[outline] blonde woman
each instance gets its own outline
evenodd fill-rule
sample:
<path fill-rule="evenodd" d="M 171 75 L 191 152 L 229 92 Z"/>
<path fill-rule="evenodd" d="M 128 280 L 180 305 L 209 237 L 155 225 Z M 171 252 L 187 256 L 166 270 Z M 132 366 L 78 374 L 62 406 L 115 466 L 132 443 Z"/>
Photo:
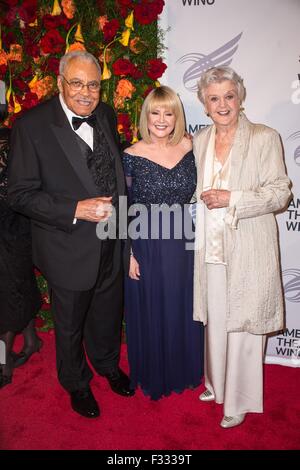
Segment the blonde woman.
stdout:
<path fill-rule="evenodd" d="M 138 204 L 140 209 L 133 218 L 133 225 L 138 219 L 140 233 L 133 234 L 129 274 L 126 281 L 125 300 L 126 309 L 125 314 L 131 385 L 135 388 L 139 385 L 145 394 L 155 400 L 168 395 L 173 391 L 179 392 L 188 387 L 197 387 L 200 383 L 202 372 L 202 356 L 203 340 L 202 325 L 193 321 L 192 304 L 193 274 L 193 251 L 188 250 L 187 227 L 192 220 L 187 209 L 196 186 L 196 172 L 191 140 L 185 137 L 185 124 L 182 106 L 177 94 L 169 87 L 163 86 L 152 91 L 144 101 L 140 119 L 140 132 L 142 139 L 126 150 L 123 156 L 123 163 L 131 204 Z M 164 222 L 169 226 L 169 233 L 164 233 Z M 156 219 L 157 211 L 161 211 L 158 220 Z"/>

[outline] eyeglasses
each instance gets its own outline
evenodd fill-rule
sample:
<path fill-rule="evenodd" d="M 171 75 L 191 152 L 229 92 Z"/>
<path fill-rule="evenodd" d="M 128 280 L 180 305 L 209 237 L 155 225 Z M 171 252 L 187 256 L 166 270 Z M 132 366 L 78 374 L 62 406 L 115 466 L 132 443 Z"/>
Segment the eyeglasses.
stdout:
<path fill-rule="evenodd" d="M 85 84 L 78 80 L 73 80 L 69 81 L 62 75 L 61 74 L 62 77 L 69 86 L 72 91 L 76 92 L 80 91 L 85 87 L 87 87 L 90 92 L 97 92 L 99 91 L 101 86 L 100 82 L 96 81 L 88 82 L 90 83 Z"/>

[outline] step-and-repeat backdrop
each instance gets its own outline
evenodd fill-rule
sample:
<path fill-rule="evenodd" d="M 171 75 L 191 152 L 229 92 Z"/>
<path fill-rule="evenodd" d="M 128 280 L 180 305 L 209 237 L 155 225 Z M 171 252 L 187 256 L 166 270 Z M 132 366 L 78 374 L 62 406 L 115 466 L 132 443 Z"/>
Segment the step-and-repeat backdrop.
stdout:
<path fill-rule="evenodd" d="M 293 198 L 286 212 L 277 216 L 280 235 L 282 274 L 286 307 L 286 330 L 269 338 L 267 350 L 266 361 L 300 367 L 300 52 L 299 43 L 300 21 L 300 0 L 165 0 L 166 5 L 161 20 L 161 27 L 165 31 L 166 61 L 168 68 L 161 82 L 174 88 L 180 96 L 185 108 L 188 131 L 192 134 L 202 127 L 211 123 L 204 113 L 196 94 L 198 80 L 203 72 L 212 66 L 229 65 L 243 77 L 247 92 L 245 104 L 245 112 L 250 121 L 263 123 L 278 130 L 283 141 L 287 171 L 293 183 Z"/>

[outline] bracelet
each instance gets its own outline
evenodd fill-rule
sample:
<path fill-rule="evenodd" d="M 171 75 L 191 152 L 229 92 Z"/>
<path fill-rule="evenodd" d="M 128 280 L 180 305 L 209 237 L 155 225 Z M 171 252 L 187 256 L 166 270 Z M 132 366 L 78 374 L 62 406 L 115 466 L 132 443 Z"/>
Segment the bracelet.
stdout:
<path fill-rule="evenodd" d="M 131 247 L 130 250 L 130 258 L 132 256 L 133 258 L 134 255 Z"/>

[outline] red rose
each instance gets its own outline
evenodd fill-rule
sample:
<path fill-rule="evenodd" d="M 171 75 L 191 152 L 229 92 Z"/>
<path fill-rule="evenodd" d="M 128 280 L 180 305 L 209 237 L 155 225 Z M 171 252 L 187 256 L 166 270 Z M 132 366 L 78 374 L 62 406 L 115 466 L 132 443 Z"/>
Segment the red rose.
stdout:
<path fill-rule="evenodd" d="M 132 135 L 130 116 L 126 113 L 119 113 L 117 117 L 118 121 L 118 131 L 120 135 L 124 136 L 126 142 L 130 142 L 132 138 L 133 134 Z"/>
<path fill-rule="evenodd" d="M 30 66 L 25 69 L 21 71 L 20 76 L 24 79 L 26 79 L 32 76 L 33 74 L 33 72 Z"/>
<path fill-rule="evenodd" d="M 37 0 L 23 0 L 22 5 L 20 8 L 19 13 L 20 17 L 23 21 L 27 23 L 31 23 L 35 21 L 37 14 Z"/>
<path fill-rule="evenodd" d="M 12 84 L 14 91 L 16 88 L 22 92 L 29 91 L 29 88 L 26 82 L 23 80 L 19 78 L 12 80 Z"/>
<path fill-rule="evenodd" d="M 162 62 L 162 59 L 153 59 L 148 61 L 147 70 L 147 76 L 153 80 L 157 80 L 160 76 L 161 77 L 167 67 L 167 65 Z"/>
<path fill-rule="evenodd" d="M 124 132 L 124 129 L 129 129 L 131 124 L 130 123 L 130 118 L 128 114 L 126 113 L 119 113 L 117 116 L 118 126 L 121 126 L 121 131 Z"/>
<path fill-rule="evenodd" d="M 2 39 L 4 47 L 8 50 L 9 50 L 11 44 L 13 44 L 17 43 L 17 41 L 15 35 L 14 36 L 13 32 L 10 31 L 5 34 L 3 31 L 2 35 Z"/>
<path fill-rule="evenodd" d="M 157 20 L 158 15 L 162 12 L 164 5 L 164 0 L 144 0 L 142 4 L 135 5 L 133 6 L 134 10 L 135 16 L 136 21 L 141 24 L 148 24 L 152 22 Z"/>
<path fill-rule="evenodd" d="M 49 59 L 45 61 L 41 68 L 44 72 L 48 71 L 52 72 L 56 75 L 58 75 L 59 69 L 59 59 L 55 57 L 49 57 Z"/>
<path fill-rule="evenodd" d="M 159 15 L 162 13 L 165 4 L 164 0 L 153 0 L 155 1 L 150 1 L 151 7 L 154 11 L 155 9 L 156 14 Z"/>
<path fill-rule="evenodd" d="M 40 317 L 36 317 L 35 320 L 35 327 L 38 328 L 43 328 L 44 324 L 44 320 Z"/>
<path fill-rule="evenodd" d="M 116 19 L 111 19 L 113 20 L 106 22 L 103 28 L 104 41 L 108 43 L 109 42 L 114 38 L 120 26 L 120 24 L 118 20 Z"/>
<path fill-rule="evenodd" d="M 54 16 L 49 14 L 45 14 L 42 19 L 45 29 L 49 30 L 54 29 L 60 26 L 61 23 L 60 16 Z"/>
<path fill-rule="evenodd" d="M 60 21 L 60 24 L 67 32 L 70 28 L 70 23 L 67 17 L 63 14 L 59 15 L 58 17 Z"/>
<path fill-rule="evenodd" d="M 65 46 L 65 41 L 57 30 L 53 29 L 53 30 L 48 31 L 42 39 L 41 38 L 40 44 L 42 52 L 46 54 L 50 53 L 52 54 L 61 53 L 63 50 Z"/>
<path fill-rule="evenodd" d="M 1 65 L 0 66 L 0 79 L 2 79 L 3 80 L 7 70 L 7 65 L 3 64 Z"/>
<path fill-rule="evenodd" d="M 26 54 L 30 56 L 31 57 L 39 57 L 40 53 L 40 49 L 39 49 L 38 45 L 31 41 L 28 41 L 25 45 L 24 49 L 25 49 Z"/>
<path fill-rule="evenodd" d="M 132 75 L 132 73 L 134 73 L 136 67 L 127 59 L 118 59 L 112 66 L 113 71 L 114 75 Z"/>
<path fill-rule="evenodd" d="M 39 102 L 38 96 L 36 94 L 29 91 L 24 95 L 21 103 L 22 107 L 24 110 L 29 109 L 37 105 Z"/>
<path fill-rule="evenodd" d="M 129 9 L 131 9 L 133 8 L 132 1 L 130 0 L 117 0 L 117 1 L 121 16 L 125 18 L 127 17 Z"/>

